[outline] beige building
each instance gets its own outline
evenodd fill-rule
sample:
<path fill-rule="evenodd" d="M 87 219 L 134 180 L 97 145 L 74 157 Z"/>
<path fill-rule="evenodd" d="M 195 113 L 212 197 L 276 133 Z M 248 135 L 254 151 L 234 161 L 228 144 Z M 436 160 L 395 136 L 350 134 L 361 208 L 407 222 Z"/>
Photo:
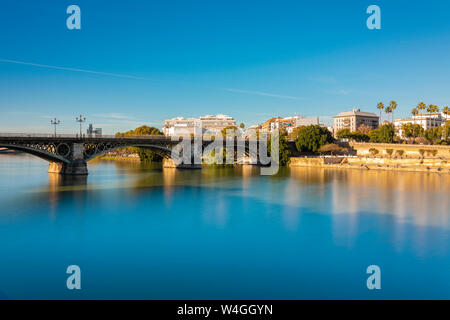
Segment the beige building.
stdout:
<path fill-rule="evenodd" d="M 340 130 L 347 128 L 352 131 L 356 131 L 360 126 L 364 125 L 374 129 L 378 128 L 379 122 L 379 118 L 376 114 L 368 112 L 361 112 L 360 109 L 353 109 L 352 111 L 344 112 L 339 113 L 338 115 L 334 116 L 334 121 L 333 130 L 335 134 Z"/>
<path fill-rule="evenodd" d="M 198 135 L 202 134 L 208 131 L 212 133 L 217 133 L 224 129 L 224 128 L 232 126 L 236 127 L 236 121 L 231 117 L 223 114 L 219 114 L 215 116 L 210 115 L 202 116 L 198 118 L 189 118 L 179 117 L 167 120 L 165 120 L 162 129 L 164 134 L 169 136 L 176 135 L 180 136 L 193 134 Z"/>

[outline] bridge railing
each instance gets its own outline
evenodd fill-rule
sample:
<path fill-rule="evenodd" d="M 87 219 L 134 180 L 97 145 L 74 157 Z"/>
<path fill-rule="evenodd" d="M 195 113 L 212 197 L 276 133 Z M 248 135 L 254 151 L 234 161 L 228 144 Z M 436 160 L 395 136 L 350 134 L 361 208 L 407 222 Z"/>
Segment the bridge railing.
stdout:
<path fill-rule="evenodd" d="M 56 134 L 30 133 L 0 133 L 0 138 L 59 138 L 70 138 L 79 139 L 81 135 L 77 134 Z M 97 138 L 103 138 L 126 139 L 150 139 L 148 140 L 154 139 L 171 138 L 163 135 L 156 135 L 148 136 L 150 135 L 142 136 L 127 136 L 105 135 L 99 135 L 94 134 L 90 135 L 84 133 L 81 137 L 82 139 Z"/>

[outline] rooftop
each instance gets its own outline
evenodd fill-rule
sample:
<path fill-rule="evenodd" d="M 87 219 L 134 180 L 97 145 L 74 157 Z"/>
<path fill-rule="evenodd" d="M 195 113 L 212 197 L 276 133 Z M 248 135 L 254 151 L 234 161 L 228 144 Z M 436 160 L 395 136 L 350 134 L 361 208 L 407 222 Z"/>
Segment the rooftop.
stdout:
<path fill-rule="evenodd" d="M 339 113 L 338 115 L 334 116 L 334 118 L 338 117 L 357 116 L 374 117 L 378 118 L 378 117 L 375 113 L 367 112 L 361 112 L 360 109 L 353 109 L 352 111 L 348 111 Z"/>

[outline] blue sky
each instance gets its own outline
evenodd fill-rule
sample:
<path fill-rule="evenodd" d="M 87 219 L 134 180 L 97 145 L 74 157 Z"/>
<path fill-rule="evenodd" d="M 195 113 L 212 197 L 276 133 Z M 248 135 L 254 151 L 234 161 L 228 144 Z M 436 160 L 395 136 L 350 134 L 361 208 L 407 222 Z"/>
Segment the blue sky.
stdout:
<path fill-rule="evenodd" d="M 348 1 L 180 0 L 139 1 L 61 0 L 1 0 L 0 6 L 0 132 L 51 132 L 50 118 L 56 117 L 61 120 L 60 132 L 74 133 L 78 128 L 74 118 L 81 113 L 107 133 L 128 130 L 142 124 L 161 127 L 163 120 L 177 116 L 194 117 L 206 114 L 226 113 L 247 125 L 260 123 L 273 116 L 303 115 L 320 117 L 322 122 L 329 123 L 336 113 L 358 107 L 366 111 L 377 112 L 376 105 L 380 100 L 386 103 L 393 99 L 398 102 L 396 117 L 408 116 L 411 109 L 420 101 L 441 106 L 450 104 L 450 1 L 415 1 L 392 0 L 386 1 Z M 366 8 L 372 4 L 380 5 L 382 17 L 382 30 L 369 30 L 366 26 Z M 81 30 L 68 30 L 66 26 L 66 9 L 71 3 L 81 7 Z"/>

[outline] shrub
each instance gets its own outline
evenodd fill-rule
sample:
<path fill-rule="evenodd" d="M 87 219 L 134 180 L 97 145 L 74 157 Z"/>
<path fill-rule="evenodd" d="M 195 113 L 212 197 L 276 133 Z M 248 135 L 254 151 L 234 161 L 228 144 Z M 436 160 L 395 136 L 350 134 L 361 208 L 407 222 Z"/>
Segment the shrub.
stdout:
<path fill-rule="evenodd" d="M 373 156 L 377 155 L 379 152 L 379 150 L 375 148 L 370 148 L 369 151 L 369 153 Z"/>
<path fill-rule="evenodd" d="M 429 143 L 427 139 L 423 137 L 416 137 L 418 138 L 414 138 L 416 139 L 414 140 L 416 144 L 427 144 Z"/>
<path fill-rule="evenodd" d="M 404 155 L 404 150 L 396 150 L 396 154 L 401 157 L 402 156 Z"/>
<path fill-rule="evenodd" d="M 392 155 L 394 151 L 393 149 L 386 149 L 386 152 L 389 156 L 393 156 Z"/>
<path fill-rule="evenodd" d="M 323 154 L 330 153 L 331 155 L 336 154 L 349 152 L 347 148 L 340 147 L 339 145 L 332 143 L 320 147 L 318 151 L 319 153 Z"/>

